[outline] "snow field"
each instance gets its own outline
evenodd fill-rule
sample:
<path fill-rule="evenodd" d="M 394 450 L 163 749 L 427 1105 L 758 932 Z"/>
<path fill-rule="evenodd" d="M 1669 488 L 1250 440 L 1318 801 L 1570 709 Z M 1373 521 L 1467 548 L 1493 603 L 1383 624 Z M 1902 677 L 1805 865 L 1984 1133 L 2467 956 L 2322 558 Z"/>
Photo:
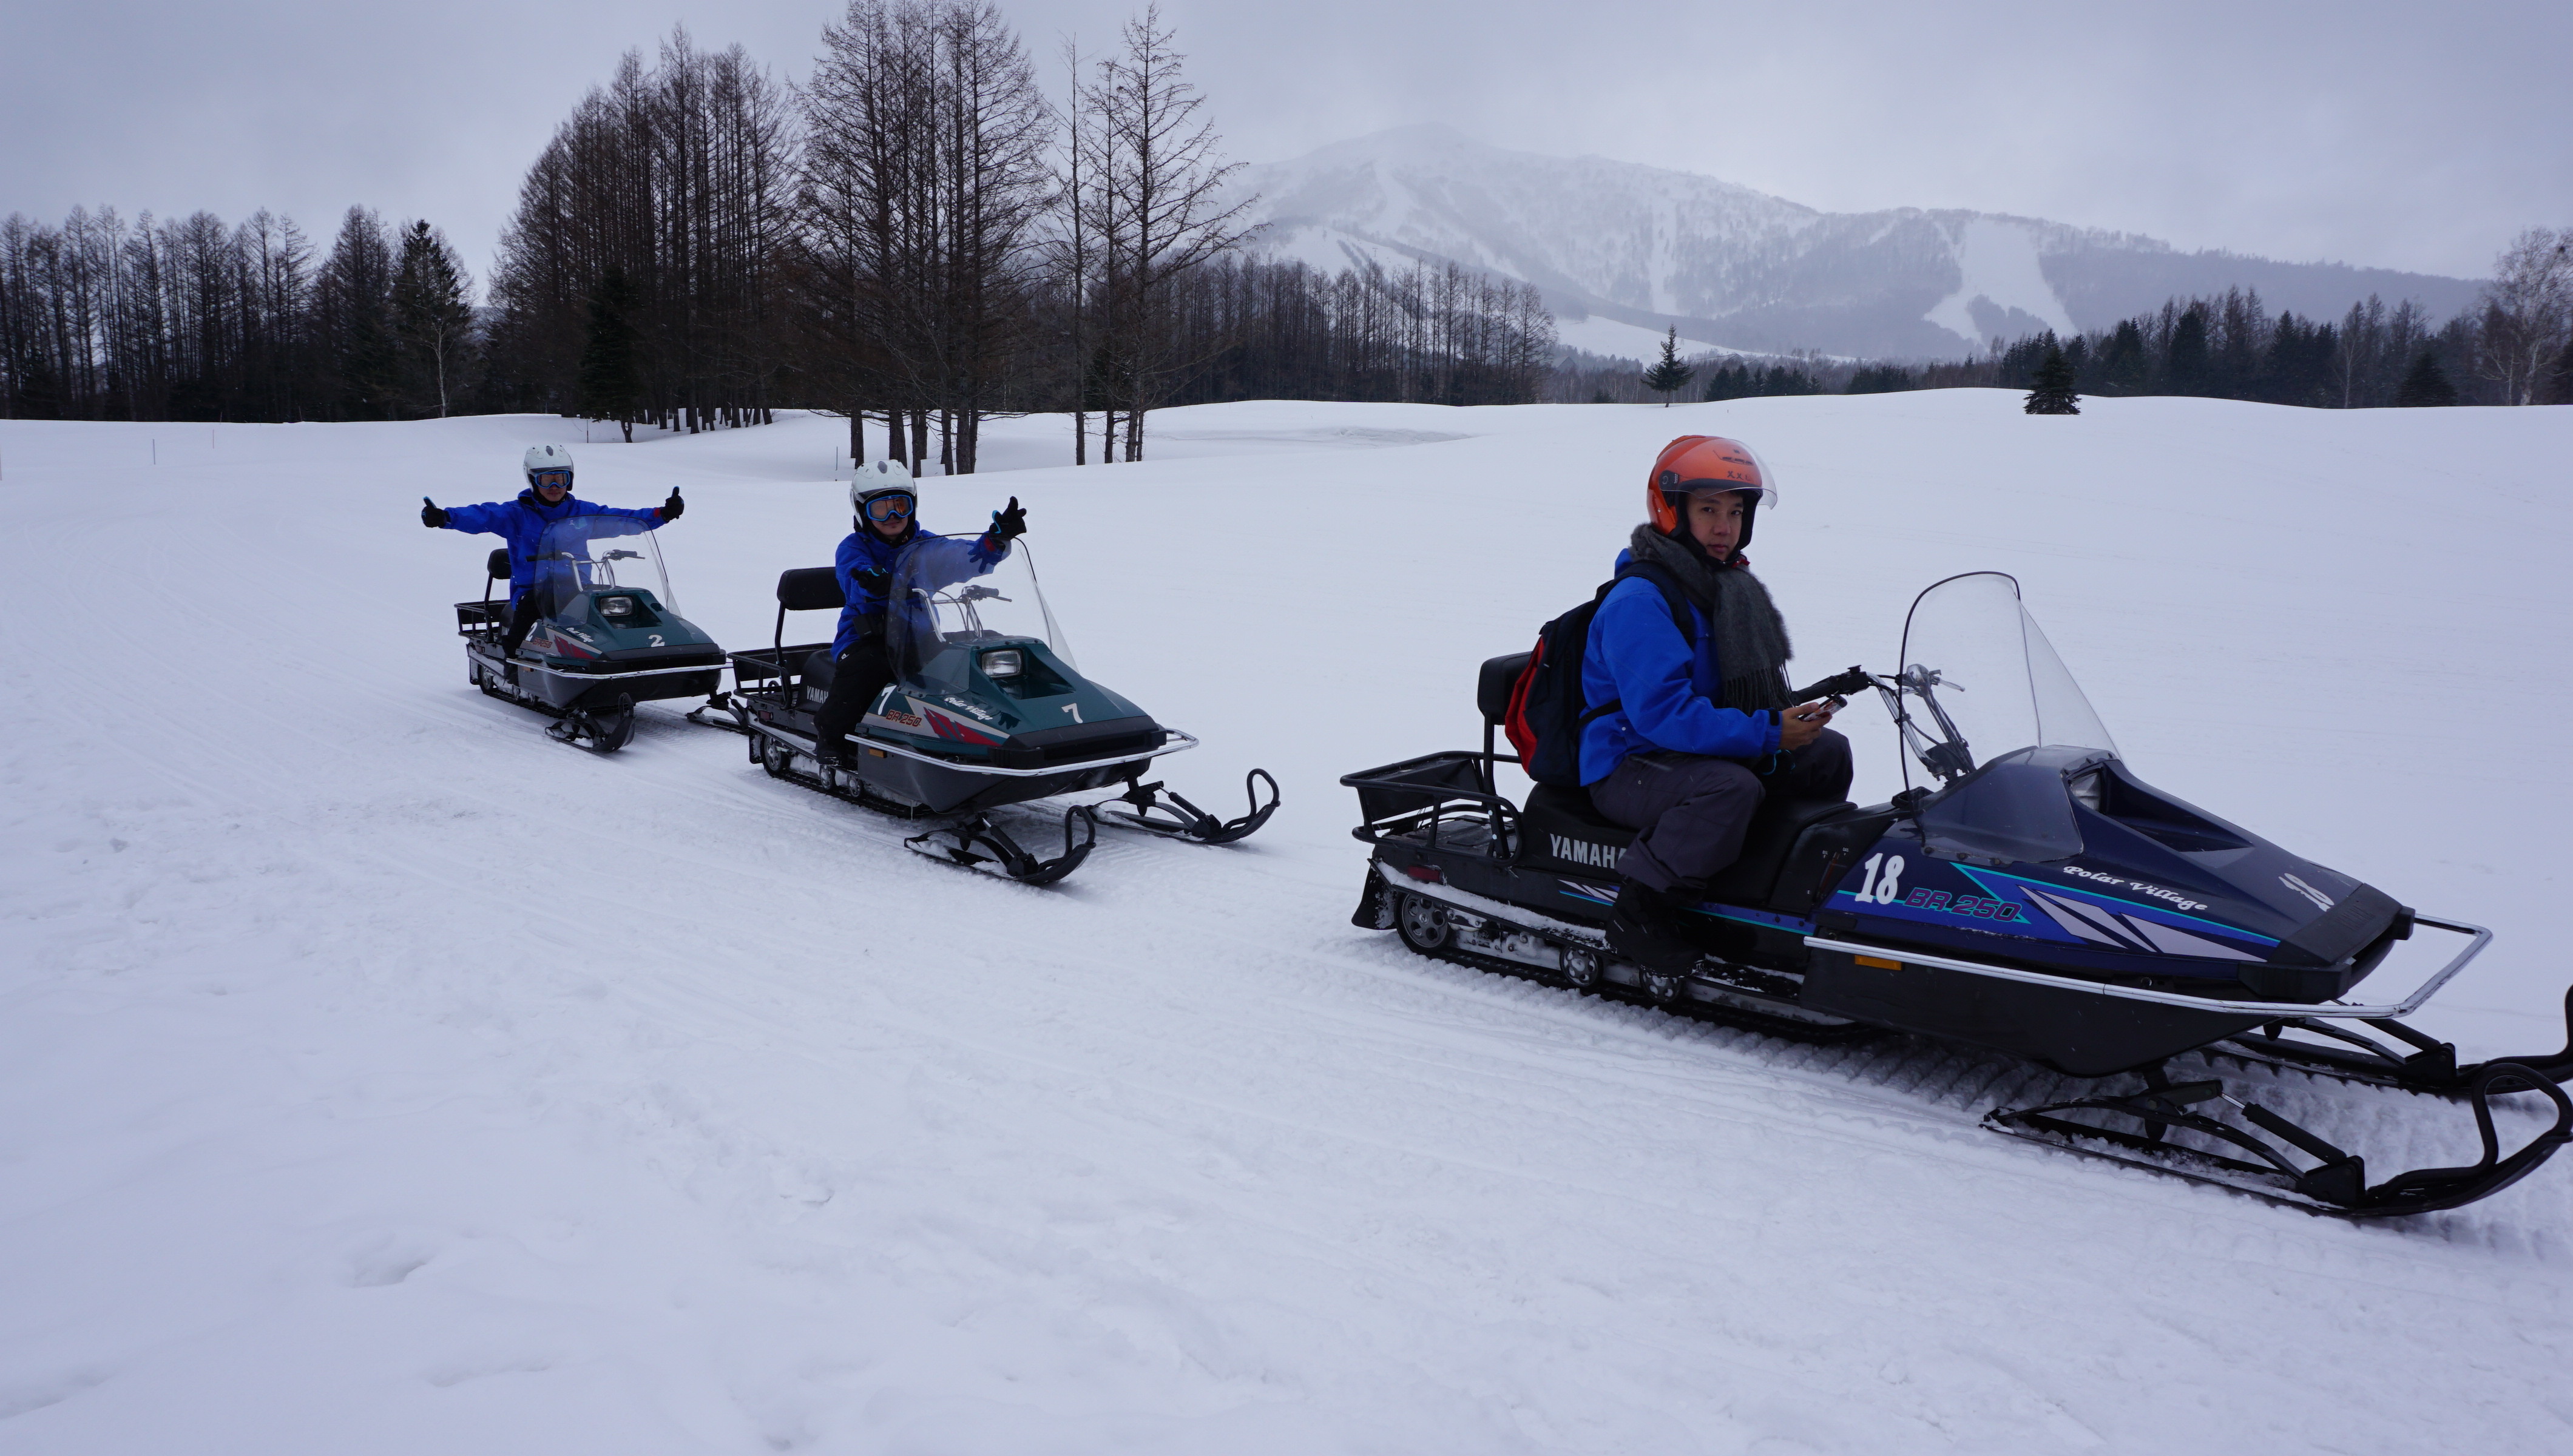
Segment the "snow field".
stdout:
<path fill-rule="evenodd" d="M 2500 941 L 2420 1019 L 2473 1054 L 2554 1049 L 2567 965 L 2551 950 L 2569 730 L 2550 648 L 2565 612 L 2567 409 L 2304 412 L 2205 400 L 2092 400 L 2078 419 L 2027 418 L 2012 394 L 1952 393 L 1495 410 L 1267 402 L 1167 412 L 1143 464 L 1064 469 L 1059 419 L 993 425 L 988 474 L 927 485 L 927 524 L 969 530 L 1012 493 L 1082 668 L 1208 742 L 1166 762 L 1175 788 L 1227 814 L 1251 765 L 1277 773 L 1286 802 L 1264 835 L 1226 851 L 1114 836 L 1062 887 L 1019 888 L 911 855 L 894 825 L 764 778 L 735 739 L 654 707 L 623 754 L 595 759 L 466 687 L 449 615 L 493 541 L 420 529 L 416 504 L 506 497 L 525 444 L 567 437 L 549 417 L 320 427 L 0 423 L 0 558 L 14 691 L 0 720 L 0 1451 L 1328 1451 L 2424 1450 L 2565 1442 L 2569 1168 L 2406 1226 L 2353 1227 L 2028 1148 L 1972 1125 L 2031 1074 L 1967 1052 L 1792 1047 L 1429 963 L 1345 924 L 1364 864 L 1338 774 L 1473 739 L 1472 669 L 1593 588 L 1633 520 L 1650 452 L 1683 430 L 1748 438 L 1785 482 L 1748 552 L 1790 616 L 1803 676 L 1888 658 L 1911 595 L 1955 570 L 2009 569 L 2145 779 Z M 680 609 L 731 647 L 769 639 L 777 570 L 827 561 L 846 507 L 825 474 L 841 422 L 800 418 L 762 429 L 574 449 L 584 497 L 640 505 L 682 486 L 691 510 L 663 535 Z M 2250 1077 L 2282 1108 L 2334 1107 L 2380 1169 L 2466 1149 L 2461 1108 L 2386 1092 L 2365 1100 Z M 1897 788 L 1890 728 L 1863 702 L 1846 717 L 1868 795 Z"/>

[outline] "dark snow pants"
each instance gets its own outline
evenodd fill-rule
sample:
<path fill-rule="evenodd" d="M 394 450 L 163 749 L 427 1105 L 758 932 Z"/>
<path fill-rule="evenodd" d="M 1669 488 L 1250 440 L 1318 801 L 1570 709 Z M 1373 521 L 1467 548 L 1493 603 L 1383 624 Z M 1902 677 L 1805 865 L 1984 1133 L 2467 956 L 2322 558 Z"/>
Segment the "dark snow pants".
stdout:
<path fill-rule="evenodd" d="M 856 726 L 875 697 L 895 676 L 882 635 L 871 635 L 857 639 L 834 660 L 834 674 L 826 699 L 815 715 L 817 746 L 828 749 L 844 747 L 848 733 Z"/>
<path fill-rule="evenodd" d="M 513 609 L 501 643 L 503 659 L 514 656 L 538 620 L 549 613 L 550 595 L 546 588 L 537 585 L 522 594 Z"/>
<path fill-rule="evenodd" d="M 1739 858 L 1748 824 L 1765 797 L 1772 794 L 1795 798 L 1845 798 L 1854 774 L 1849 740 L 1827 728 L 1810 745 L 1789 755 L 1765 777 L 1744 761 L 1660 751 L 1627 756 L 1609 775 L 1588 787 L 1592 805 L 1609 821 L 1642 831 L 1617 862 L 1618 874 L 1656 891 L 1697 890 Z"/>

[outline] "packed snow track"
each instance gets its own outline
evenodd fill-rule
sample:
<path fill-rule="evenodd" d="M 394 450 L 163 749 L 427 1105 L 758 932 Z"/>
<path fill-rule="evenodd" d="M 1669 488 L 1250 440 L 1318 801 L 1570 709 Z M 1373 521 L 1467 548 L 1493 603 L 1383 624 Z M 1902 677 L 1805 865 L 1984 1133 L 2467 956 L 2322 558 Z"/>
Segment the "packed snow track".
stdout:
<path fill-rule="evenodd" d="M 1079 876 L 1037 889 L 923 859 L 899 823 L 767 777 L 728 735 L 647 703 L 620 753 L 581 753 L 467 684 L 449 603 L 475 595 L 487 541 L 421 529 L 417 502 L 505 498 L 527 444 L 568 442 L 584 499 L 690 504 L 661 536 L 679 609 L 730 648 L 768 642 L 779 570 L 825 563 L 846 523 L 830 418 L 609 446 L 549 416 L 301 427 L 0 422 L 0 572 L 10 616 L 0 752 L 0 1452 L 1803 1452 L 2551 1450 L 2573 1445 L 2573 1175 L 2556 1165 L 2471 1208 L 2364 1227 L 2037 1148 L 1979 1128 L 1985 1110 L 2079 1087 L 2003 1059 L 1916 1040 L 1806 1047 L 1425 960 L 1347 923 L 1365 860 L 1338 775 L 1473 734 L 1472 670 L 1596 586 L 1637 512 L 1643 464 L 1676 432 L 1750 439 L 1784 480 L 1751 553 L 1815 671 L 1891 654 L 1883 628 L 1929 580 L 1982 566 L 2017 574 L 2127 753 L 2157 785 L 2499 939 L 2419 1021 L 2475 1057 L 2562 1041 L 2561 814 L 2573 768 L 2573 691 L 2550 666 L 2566 619 L 2573 409 L 2304 411 L 2198 399 L 2089 400 L 2081 417 L 2031 418 L 1994 390 L 1653 407 L 1245 404 L 1170 411 L 1162 459 L 1071 470 L 1058 418 L 991 425 L 985 476 L 926 482 L 924 524 L 964 530 L 1017 494 L 1079 664 L 1206 744 L 1167 763 L 1172 788 L 1224 814 L 1252 765 L 1276 774 L 1284 806 L 1255 839 L 1209 848 L 1106 827 Z M 2396 1164 L 2473 1155 L 2456 1103 L 2232 1066 L 2223 1075 Z M 1897 788 L 1891 730 L 1863 701 L 1845 716 L 1867 796 Z"/>

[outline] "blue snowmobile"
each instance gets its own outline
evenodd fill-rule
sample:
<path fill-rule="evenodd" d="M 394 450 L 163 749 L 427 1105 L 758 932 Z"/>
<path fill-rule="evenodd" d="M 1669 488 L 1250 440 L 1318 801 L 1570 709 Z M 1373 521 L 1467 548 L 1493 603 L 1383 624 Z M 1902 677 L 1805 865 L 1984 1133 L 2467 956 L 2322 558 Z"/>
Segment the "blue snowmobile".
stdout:
<path fill-rule="evenodd" d="M 1350 775 L 1372 855 L 1354 922 L 1439 959 L 1813 1042 L 1905 1032 L 1993 1049 L 2079 1079 L 2140 1078 L 2141 1088 L 1990 1112 L 1992 1129 L 2328 1213 L 2376 1217 L 2458 1206 L 2510 1186 L 2573 1137 L 2573 991 L 2565 1051 L 2462 1065 L 2453 1047 L 2404 1024 L 2492 940 L 2486 929 L 2429 915 L 2148 786 L 2131 770 L 2005 574 L 1982 571 L 1938 581 L 1912 604 L 1895 674 L 1851 671 L 1795 694 L 1795 701 L 1873 689 L 1882 697 L 1905 749 L 1906 789 L 1884 805 L 1773 799 L 1753 819 L 1741 858 L 1709 885 L 1689 922 L 1703 957 L 1685 974 L 1659 974 L 1616 957 L 1604 936 L 1630 831 L 1599 817 L 1582 789 L 1536 786 L 1521 802 L 1499 792 L 1493 739 L 1526 653 L 1486 661 L 1477 690 L 1485 724 L 1482 752 L 1441 752 Z M 2362 1159 L 2270 1109 L 2233 1099 L 2218 1079 L 2173 1080 L 2166 1064 L 2190 1052 L 2468 1100 L 2482 1141 L 2479 1161 L 2370 1180 Z M 2457 951 L 2398 996 L 2351 999 L 2401 945 L 2423 931 L 2456 939 Z M 2491 1099 L 2524 1092 L 2551 1103 L 2552 1123 L 2505 1156 Z"/>

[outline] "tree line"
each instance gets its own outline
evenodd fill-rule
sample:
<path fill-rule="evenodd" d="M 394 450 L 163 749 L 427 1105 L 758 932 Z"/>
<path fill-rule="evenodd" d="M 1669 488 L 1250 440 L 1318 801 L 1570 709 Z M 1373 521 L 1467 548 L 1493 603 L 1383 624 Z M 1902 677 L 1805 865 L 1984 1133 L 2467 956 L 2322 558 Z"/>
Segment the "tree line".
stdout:
<path fill-rule="evenodd" d="M 325 255 L 290 221 L 263 211 L 234 227 L 206 211 L 170 221 L 76 208 L 60 227 L 39 226 L 16 214 L 0 223 L 0 417 L 241 420 L 376 419 L 436 415 L 476 406 L 471 281 L 444 236 L 425 221 L 390 228 L 372 211 L 353 207 Z"/>
<path fill-rule="evenodd" d="M 1148 412 L 1167 404 L 1259 396 L 1505 402 L 1535 399 L 1556 354 L 1552 320 L 1537 289 L 1446 264 L 1319 270 L 1242 256 L 1247 208 L 1169 28 L 1149 5 L 1102 56 L 1065 46 L 1056 96 L 992 0 L 852 0 L 827 27 L 810 83 L 788 87 L 737 47 L 707 52 L 675 28 L 649 62 L 637 51 L 574 105 L 520 182 L 480 311 L 462 266 L 435 227 L 352 210 L 325 256 L 288 221 L 263 213 L 235 229 L 204 213 L 167 225 L 78 211 L 59 229 L 12 218 L 0 231 L 0 414 L 97 418 L 346 419 L 524 409 L 687 431 L 765 422 L 784 404 L 846 415 L 851 455 L 974 469 L 982 420 L 1039 409 L 1072 414 L 1077 461 L 1141 458 Z"/>
<path fill-rule="evenodd" d="M 2501 255 L 2475 309 L 2437 322 L 2410 300 L 2389 307 L 2373 294 L 2335 321 L 2269 313 L 2254 289 L 2165 302 L 2158 310 L 2061 340 L 2051 330 L 1996 345 L 1986 357 L 1943 364 L 1846 363 L 1816 372 L 1804 381 L 1853 393 L 1970 385 L 2028 388 L 2051 354 L 2060 354 L 2079 393 L 2097 395 L 2193 395 L 2329 408 L 2411 405 L 2573 403 L 2573 230 L 2525 230 Z M 1803 392 L 1774 386 L 1733 392 Z M 1734 397 L 1711 384 L 1706 398 Z"/>
<path fill-rule="evenodd" d="M 675 28 L 650 64 L 636 51 L 577 102 L 521 180 L 481 310 L 459 259 L 434 226 L 352 208 L 326 251 L 266 211 L 234 227 L 205 212 L 170 222 L 76 209 L 60 226 L 0 222 L 0 415 L 89 418 L 372 419 L 527 409 L 684 431 L 766 422 L 785 404 L 845 415 L 851 455 L 974 469 L 982 420 L 1039 409 L 1070 414 L 1077 462 L 1141 458 L 1148 412 L 1165 405 L 1251 397 L 1381 399 L 1459 403 L 1704 398 L 1973 385 L 2024 387 L 2050 351 L 2061 353 L 2084 394 L 2189 393 L 2338 408 L 2404 402 L 2530 402 L 2573 398 L 2573 233 L 2531 229 L 2504 254 L 2477 310 L 2444 322 L 2370 297 L 2336 321 L 2268 313 L 2255 291 L 2187 299 L 2067 340 L 2041 333 L 1945 364 L 1711 355 L 1652 366 L 1561 350 L 1539 290 L 1450 264 L 1322 270 L 1244 254 L 1246 208 L 1170 29 L 1149 5 L 1102 56 L 1065 46 L 1055 95 L 993 0 L 847 0 L 804 87 L 781 83 L 737 46 L 708 53 Z"/>

